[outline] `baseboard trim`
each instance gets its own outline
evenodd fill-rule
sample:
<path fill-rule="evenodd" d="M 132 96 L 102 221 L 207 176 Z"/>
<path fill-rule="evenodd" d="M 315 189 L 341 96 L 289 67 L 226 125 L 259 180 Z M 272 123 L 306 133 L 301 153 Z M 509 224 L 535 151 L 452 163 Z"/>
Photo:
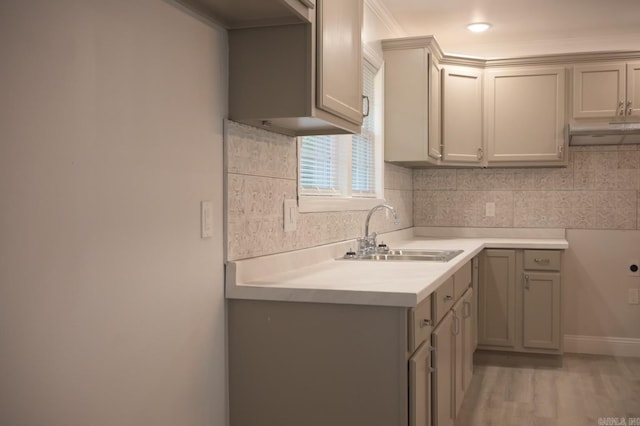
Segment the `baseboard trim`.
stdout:
<path fill-rule="evenodd" d="M 635 338 L 609 337 L 574 335 L 564 335 L 564 352 L 570 353 L 593 354 L 619 356 L 640 357 L 640 339 Z"/>

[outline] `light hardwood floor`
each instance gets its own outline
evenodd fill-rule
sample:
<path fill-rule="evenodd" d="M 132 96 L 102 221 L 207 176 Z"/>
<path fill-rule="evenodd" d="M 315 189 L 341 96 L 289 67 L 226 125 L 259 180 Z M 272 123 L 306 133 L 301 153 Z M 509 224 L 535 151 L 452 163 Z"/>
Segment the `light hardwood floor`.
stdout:
<path fill-rule="evenodd" d="M 605 356 L 566 354 L 562 357 L 550 358 L 478 351 L 474 359 L 475 368 L 472 382 L 456 422 L 456 426 L 543 426 L 599 425 L 599 419 L 614 418 L 624 419 L 627 424 L 640 424 L 640 358 L 621 358 Z M 628 418 L 632 418 L 639 423 L 630 423 Z"/>

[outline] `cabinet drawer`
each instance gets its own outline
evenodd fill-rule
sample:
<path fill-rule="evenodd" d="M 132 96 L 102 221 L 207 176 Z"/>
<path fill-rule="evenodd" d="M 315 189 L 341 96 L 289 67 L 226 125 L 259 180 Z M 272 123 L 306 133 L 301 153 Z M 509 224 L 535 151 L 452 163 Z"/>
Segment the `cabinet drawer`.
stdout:
<path fill-rule="evenodd" d="M 469 261 L 459 270 L 455 273 L 454 278 L 454 295 L 455 301 L 459 299 L 471 285 L 471 261 Z"/>
<path fill-rule="evenodd" d="M 434 292 L 433 301 L 432 303 L 435 310 L 434 318 L 436 323 L 437 325 L 444 316 L 451 308 L 455 301 L 454 282 L 454 278 L 453 276 L 448 279 Z"/>
<path fill-rule="evenodd" d="M 431 295 L 428 298 L 424 300 L 416 307 L 409 310 L 409 328 L 408 332 L 409 352 L 412 352 L 430 337 L 433 327 L 433 323 L 431 313 Z"/>
<path fill-rule="evenodd" d="M 555 250 L 524 250 L 524 269 L 529 270 L 546 270 L 559 271 L 560 267 L 561 251 Z"/>

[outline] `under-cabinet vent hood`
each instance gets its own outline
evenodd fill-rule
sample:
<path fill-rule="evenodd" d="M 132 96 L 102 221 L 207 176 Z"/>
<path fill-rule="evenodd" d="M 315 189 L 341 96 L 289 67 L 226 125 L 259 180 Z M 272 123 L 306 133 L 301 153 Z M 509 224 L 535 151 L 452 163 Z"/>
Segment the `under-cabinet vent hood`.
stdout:
<path fill-rule="evenodd" d="M 575 123 L 569 125 L 569 145 L 607 145 L 630 144 L 640 144 L 640 122 L 606 122 L 604 123 Z"/>

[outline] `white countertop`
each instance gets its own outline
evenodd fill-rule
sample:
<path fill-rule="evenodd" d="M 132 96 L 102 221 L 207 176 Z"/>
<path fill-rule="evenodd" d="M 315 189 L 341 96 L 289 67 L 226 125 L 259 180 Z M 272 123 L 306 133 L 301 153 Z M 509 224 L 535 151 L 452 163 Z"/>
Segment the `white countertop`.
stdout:
<path fill-rule="evenodd" d="M 227 263 L 226 297 L 230 299 L 247 299 L 388 306 L 414 307 L 427 297 L 460 268 L 485 248 L 538 249 L 568 249 L 568 241 L 562 238 L 431 238 L 406 236 L 406 231 L 402 237 L 389 244 L 391 248 L 430 249 L 455 249 L 464 251 L 448 262 L 336 260 L 353 242 L 340 243 L 326 247 L 323 254 L 319 248 Z"/>

